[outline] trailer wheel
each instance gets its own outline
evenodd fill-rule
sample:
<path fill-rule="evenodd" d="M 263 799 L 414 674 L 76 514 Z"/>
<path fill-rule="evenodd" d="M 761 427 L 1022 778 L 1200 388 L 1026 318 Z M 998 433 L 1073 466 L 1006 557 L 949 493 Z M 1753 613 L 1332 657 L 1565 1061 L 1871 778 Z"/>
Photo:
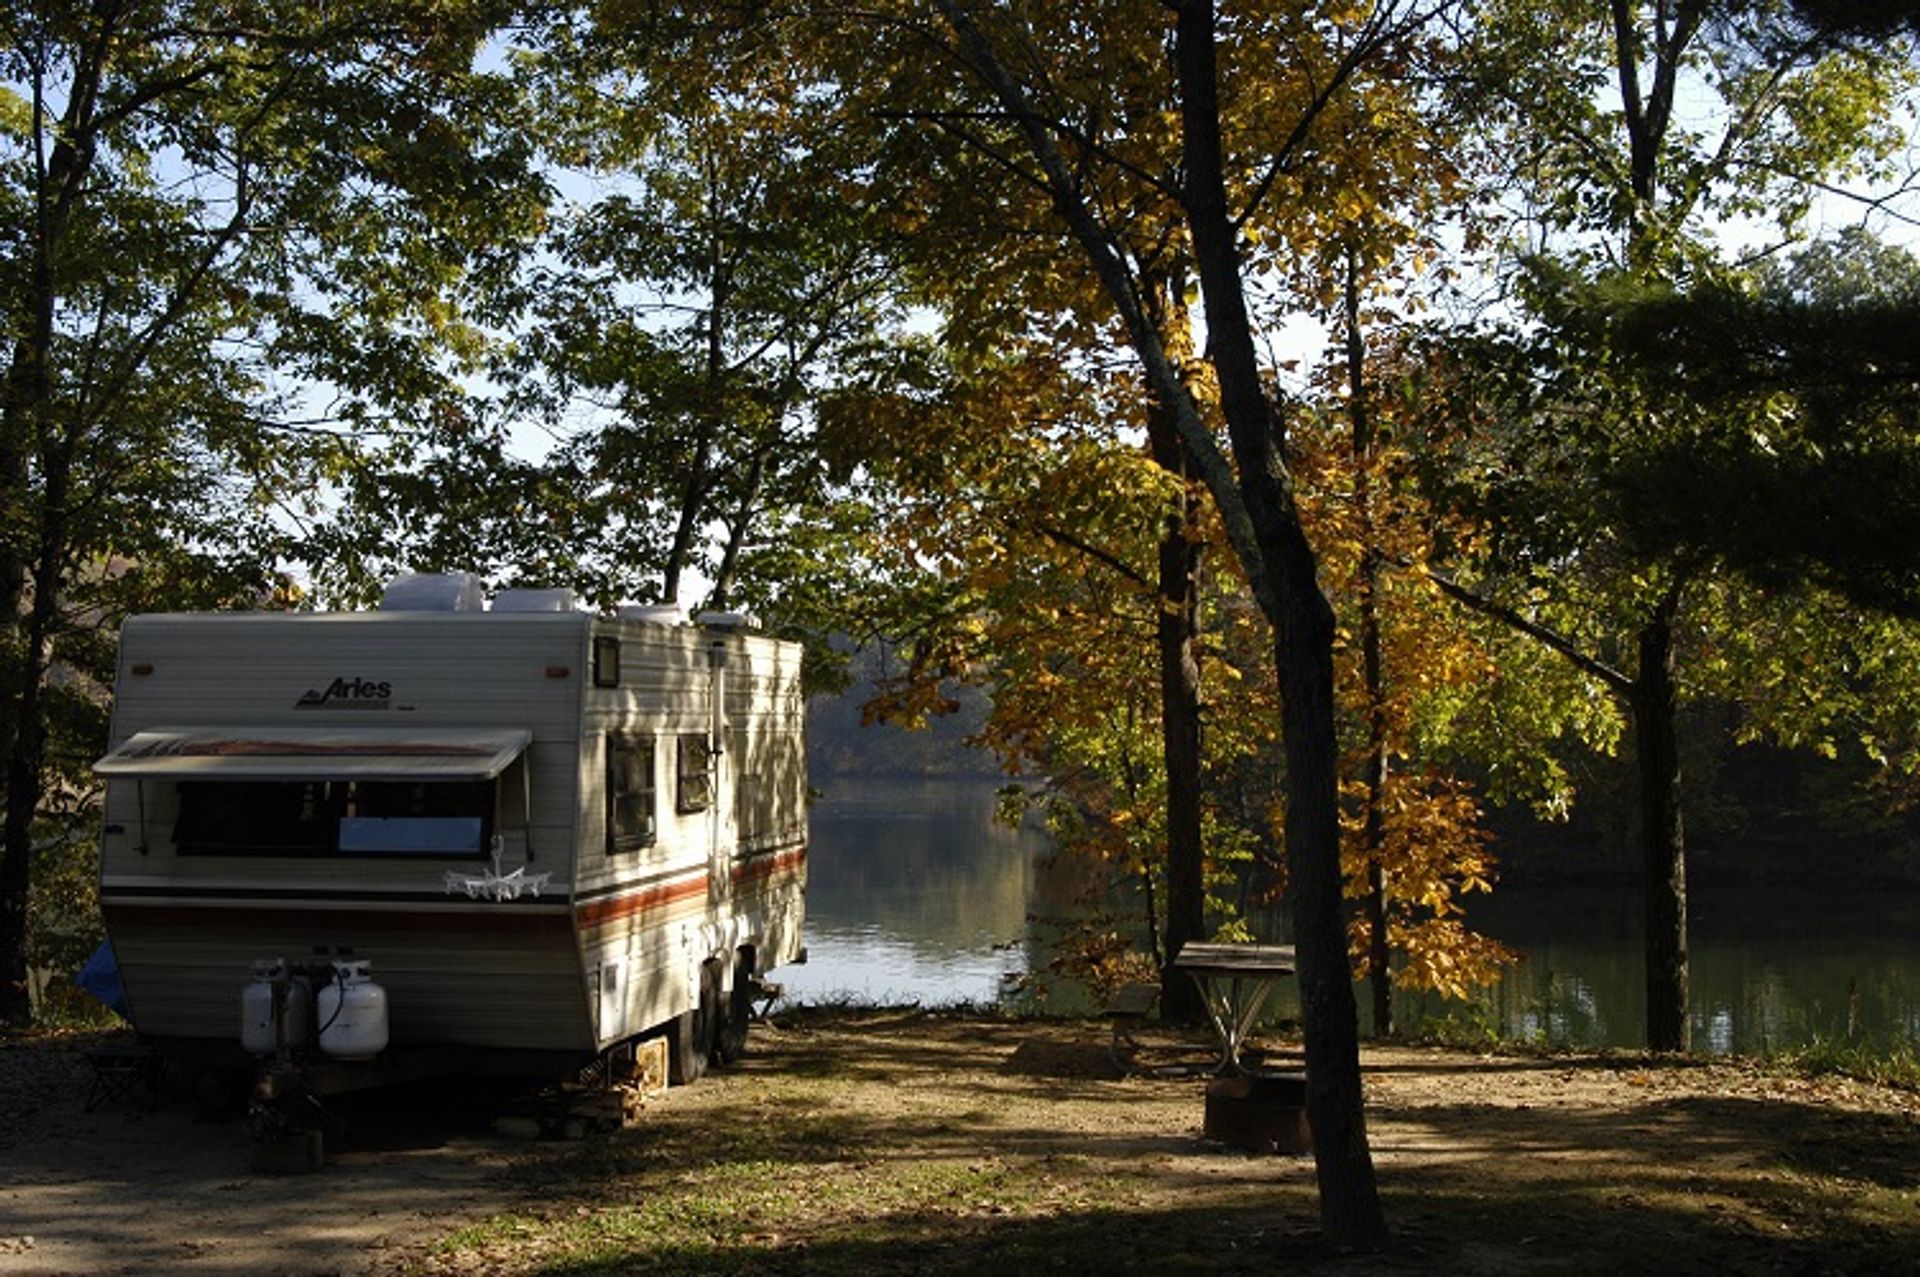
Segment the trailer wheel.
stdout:
<path fill-rule="evenodd" d="M 731 993 L 727 1000 L 726 1013 L 720 1024 L 715 1043 L 714 1061 L 723 1065 L 734 1063 L 745 1055 L 752 1012 L 754 982 L 752 950 L 743 948 L 736 955 Z"/>
<path fill-rule="evenodd" d="M 720 1010 L 718 973 L 715 963 L 709 962 L 702 966 L 699 1005 L 674 1019 L 669 1038 L 669 1081 L 671 1085 L 688 1085 L 703 1076 L 715 1050 Z"/>

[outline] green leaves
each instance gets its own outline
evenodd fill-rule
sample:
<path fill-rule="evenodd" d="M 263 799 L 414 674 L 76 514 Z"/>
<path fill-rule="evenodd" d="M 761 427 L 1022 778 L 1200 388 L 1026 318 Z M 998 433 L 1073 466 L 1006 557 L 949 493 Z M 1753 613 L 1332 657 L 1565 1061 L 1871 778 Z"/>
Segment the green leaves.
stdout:
<path fill-rule="evenodd" d="M 899 286 L 836 100 L 788 51 L 700 14 L 630 14 L 614 6 L 541 29 L 514 60 L 536 94 L 539 135 L 551 139 L 551 158 L 585 169 L 564 182 L 571 200 L 548 221 L 535 268 L 493 298 L 491 315 L 513 335 L 489 369 L 509 418 L 553 439 L 537 462 L 549 495 L 561 498 L 576 546 L 567 575 L 596 599 L 679 597 L 697 575 L 713 583 L 712 605 L 767 602 L 779 592 L 759 556 L 777 533 L 805 524 L 832 501 L 816 437 L 825 401 L 848 395 L 860 369 L 894 342 Z M 505 521 L 484 563 L 563 566 Z"/>
<path fill-rule="evenodd" d="M 1856 733 L 1884 758 L 1891 733 L 1848 724 L 1868 705 L 1851 690 L 1869 661 L 1838 633 L 1824 659 L 1781 659 L 1808 637 L 1752 622 L 1755 607 L 1794 598 L 1800 626 L 1824 624 L 1837 588 L 1885 607 L 1911 597 L 1915 578 L 1881 537 L 1915 538 L 1903 513 L 1913 498 L 1911 376 L 1880 374 L 1910 362 L 1868 334 L 1908 318 L 1909 305 L 1811 308 L 1801 295 L 1828 263 L 1813 263 L 1772 300 L 1764 269 L 1753 276 L 1723 259 L 1719 220 L 1746 219 L 1748 233 L 1792 235 L 1821 185 L 1873 173 L 1894 140 L 1888 126 L 1917 72 L 1906 51 L 1806 39 L 1772 2 L 1743 5 L 1730 20 L 1697 4 L 1545 9 L 1525 3 L 1496 7 L 1489 35 L 1516 56 L 1497 136 L 1522 162 L 1504 170 L 1527 201 L 1540 244 L 1514 290 L 1527 319 L 1440 353 L 1442 393 L 1461 391 L 1454 420 L 1472 428 L 1450 452 L 1453 474 L 1432 468 L 1451 498 L 1491 526 L 1474 571 L 1498 605 L 1486 608 L 1545 640 L 1622 697 L 1636 727 L 1643 850 L 1650 881 L 1668 885 L 1649 895 L 1650 1040 L 1676 1046 L 1685 1040 L 1683 848 L 1673 698 L 1715 688 L 1748 706 L 1744 732 L 1795 741 L 1830 754 Z M 1530 71 L 1533 57 L 1558 43 L 1566 50 L 1544 74 Z M 1847 635 L 1879 628 L 1833 617 Z"/>
<path fill-rule="evenodd" d="M 0 142 L 0 319 L 7 337 L 0 407 L 0 690 L 9 775 L 0 911 L 0 1018 L 23 1016 L 27 864 L 43 797 L 85 792 L 84 762 L 99 752 L 97 720 L 76 739 L 61 711 L 63 678 L 101 676 L 108 632 L 126 609 L 288 602 L 278 569 L 306 547 L 293 534 L 323 485 L 348 475 L 346 434 L 448 393 L 476 349 L 460 296 L 467 282 L 512 254 L 515 237 L 537 223 L 545 186 L 525 167 L 526 152 L 504 128 L 502 83 L 472 69 L 496 14 L 492 5 L 402 0 L 334 9 L 261 0 L 217 6 L 175 0 L 139 6 L 37 4 L 0 30 L 0 58 L 9 81 Z"/>

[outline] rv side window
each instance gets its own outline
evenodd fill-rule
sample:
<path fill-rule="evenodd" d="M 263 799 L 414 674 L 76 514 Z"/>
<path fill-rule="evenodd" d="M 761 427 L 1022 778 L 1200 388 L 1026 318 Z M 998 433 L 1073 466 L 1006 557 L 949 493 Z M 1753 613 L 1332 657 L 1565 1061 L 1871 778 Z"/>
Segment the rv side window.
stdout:
<path fill-rule="evenodd" d="M 592 652 L 592 682 L 595 687 L 618 687 L 621 681 L 621 650 L 619 638 L 611 636 L 598 636 L 593 639 Z"/>
<path fill-rule="evenodd" d="M 703 735 L 686 735 L 678 739 L 677 791 L 676 806 L 679 812 L 688 813 L 706 810 L 713 804 L 713 760 L 708 738 Z"/>
<path fill-rule="evenodd" d="M 610 734 L 607 739 L 607 826 L 609 851 L 626 851 L 652 844 L 655 838 L 655 753 L 652 739 Z"/>

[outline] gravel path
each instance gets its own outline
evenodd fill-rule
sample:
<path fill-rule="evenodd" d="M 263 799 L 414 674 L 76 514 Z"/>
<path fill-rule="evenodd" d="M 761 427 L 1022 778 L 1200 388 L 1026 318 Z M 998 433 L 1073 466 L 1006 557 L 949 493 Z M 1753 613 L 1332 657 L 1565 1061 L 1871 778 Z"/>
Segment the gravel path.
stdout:
<path fill-rule="evenodd" d="M 172 1096 L 156 1111 L 114 1100 L 84 1112 L 92 1073 L 82 1052 L 97 1038 L 36 1038 L 0 1046 L 0 1273 L 33 1274 L 347 1275 L 372 1271 L 395 1248 L 416 1246 L 513 1201 L 500 1170 L 524 1144 L 463 1130 L 462 1114 L 434 1108 L 355 1108 L 353 1137 L 331 1150 L 327 1169 L 320 1175 L 280 1177 L 251 1173 L 247 1141 L 239 1117 L 197 1121 L 192 1102 Z"/>

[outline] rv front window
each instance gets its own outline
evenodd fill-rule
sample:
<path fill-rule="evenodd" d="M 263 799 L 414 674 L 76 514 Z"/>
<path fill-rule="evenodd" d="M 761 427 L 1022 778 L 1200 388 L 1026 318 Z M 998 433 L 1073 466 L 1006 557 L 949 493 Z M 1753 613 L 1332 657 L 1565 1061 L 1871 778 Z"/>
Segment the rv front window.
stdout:
<path fill-rule="evenodd" d="M 173 841 L 182 854 L 289 856 L 347 854 L 419 855 L 472 857 L 484 854 L 493 818 L 494 782 L 363 782 L 360 781 L 184 781 L 179 785 L 180 803 Z"/>
<path fill-rule="evenodd" d="M 714 800 L 713 755 L 706 735 L 685 735 L 678 739 L 677 793 L 676 808 L 683 813 L 703 811 L 710 807 Z"/>
<path fill-rule="evenodd" d="M 339 825 L 339 851 L 356 854 L 478 856 L 487 845 L 493 809 L 493 781 L 392 781 L 356 783 L 352 788 L 348 808 Z"/>
<path fill-rule="evenodd" d="M 179 784 L 180 805 L 173 840 L 179 851 L 189 854 L 275 855 L 322 855 L 333 851 L 335 828 L 346 805 L 346 783 L 318 781 L 281 782 L 190 781 Z"/>
<path fill-rule="evenodd" d="M 607 837 L 609 852 L 631 851 L 655 841 L 655 752 L 652 740 L 621 734 L 610 734 L 607 738 Z"/>

